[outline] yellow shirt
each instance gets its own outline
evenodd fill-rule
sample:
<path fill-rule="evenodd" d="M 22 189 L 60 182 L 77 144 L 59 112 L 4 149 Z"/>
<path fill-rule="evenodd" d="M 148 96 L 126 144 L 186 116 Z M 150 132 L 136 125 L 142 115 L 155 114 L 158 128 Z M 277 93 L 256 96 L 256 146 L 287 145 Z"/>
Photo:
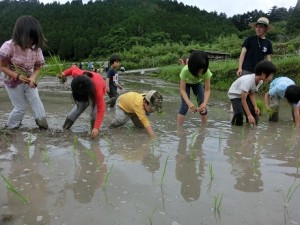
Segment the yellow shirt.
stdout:
<path fill-rule="evenodd" d="M 119 96 L 119 107 L 120 107 L 127 113 L 129 113 L 136 114 L 138 118 L 141 122 L 145 128 L 151 126 L 145 111 L 143 103 L 144 96 L 142 94 L 135 92 L 129 92 L 127 93 Z"/>

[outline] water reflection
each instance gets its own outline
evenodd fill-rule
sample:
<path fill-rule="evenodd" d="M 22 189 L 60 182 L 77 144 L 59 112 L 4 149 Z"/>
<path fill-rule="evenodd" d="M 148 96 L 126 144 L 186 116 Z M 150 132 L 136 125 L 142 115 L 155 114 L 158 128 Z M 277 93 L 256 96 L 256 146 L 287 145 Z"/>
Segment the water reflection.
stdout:
<path fill-rule="evenodd" d="M 9 211 L 12 215 L 12 219 L 15 223 L 20 224 L 37 224 L 37 222 L 44 224 L 50 224 L 50 216 L 47 207 L 47 191 L 46 184 L 43 177 L 40 173 L 40 165 L 41 164 L 37 163 L 42 161 L 42 153 L 38 150 L 39 146 L 32 143 L 31 147 L 33 153 L 29 158 L 28 151 L 27 132 L 22 134 L 24 135 L 19 135 L 16 137 L 14 145 L 17 150 L 18 148 L 18 154 L 11 162 L 11 168 L 8 177 L 12 182 L 16 189 L 24 196 L 29 197 L 29 204 L 25 204 L 18 199 L 13 193 L 7 191 L 7 196 Z M 34 139 L 38 139 L 38 136 L 43 134 L 38 133 L 33 135 Z"/>
<path fill-rule="evenodd" d="M 177 132 L 180 139 L 179 141 L 176 158 L 176 176 L 177 180 L 181 182 L 181 194 L 184 199 L 188 202 L 197 200 L 200 196 L 201 188 L 204 172 L 204 161 L 202 145 L 205 137 L 204 128 L 201 133 L 197 131 L 191 134 L 187 134 L 183 127 L 178 126 Z"/>
<path fill-rule="evenodd" d="M 67 185 L 67 187 L 72 188 L 74 197 L 79 203 L 86 203 L 90 202 L 93 197 L 96 190 L 102 186 L 104 175 L 107 170 L 107 166 L 104 162 L 105 158 L 101 151 L 100 147 L 98 143 L 92 141 L 90 147 L 85 147 L 79 140 L 77 148 L 79 161 L 79 165 L 77 165 L 75 173 L 74 183 L 70 185 Z"/>
<path fill-rule="evenodd" d="M 300 170 L 299 172 L 300 164 L 300 151 L 299 153 L 300 145 L 300 129 L 296 129 L 293 127 L 288 126 L 286 127 L 279 127 L 274 124 L 270 123 L 267 128 L 265 132 L 270 134 L 269 137 L 262 138 L 265 143 L 265 151 L 263 152 L 264 156 L 272 160 L 269 164 L 272 165 L 276 164 L 281 167 L 284 168 L 283 172 L 287 175 L 296 178 L 300 178 Z"/>
<path fill-rule="evenodd" d="M 232 127 L 232 131 L 228 138 L 227 142 L 227 146 L 224 150 L 224 154 L 228 157 L 228 161 L 232 166 L 231 170 L 231 174 L 235 177 L 236 181 L 234 188 L 241 191 L 246 192 L 259 192 L 263 191 L 263 182 L 261 178 L 262 175 L 260 169 L 260 152 L 257 146 L 258 138 L 259 134 L 258 134 L 256 129 L 251 129 L 247 127 Z"/>

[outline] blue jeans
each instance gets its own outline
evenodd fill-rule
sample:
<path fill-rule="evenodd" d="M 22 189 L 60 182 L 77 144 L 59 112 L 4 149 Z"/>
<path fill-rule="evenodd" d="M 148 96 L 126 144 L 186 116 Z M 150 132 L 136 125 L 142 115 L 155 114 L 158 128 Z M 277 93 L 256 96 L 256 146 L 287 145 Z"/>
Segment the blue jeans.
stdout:
<path fill-rule="evenodd" d="M 200 82 L 196 84 L 186 84 L 186 92 L 189 99 L 190 99 L 190 90 L 191 88 L 197 100 L 198 106 L 199 106 L 203 103 L 204 99 L 204 90 Z M 179 114 L 182 115 L 186 115 L 186 114 L 188 110 L 188 106 L 182 96 L 181 97 L 181 106 L 179 110 Z M 205 113 L 200 113 L 201 115 L 205 115 L 207 114 L 207 110 Z"/>

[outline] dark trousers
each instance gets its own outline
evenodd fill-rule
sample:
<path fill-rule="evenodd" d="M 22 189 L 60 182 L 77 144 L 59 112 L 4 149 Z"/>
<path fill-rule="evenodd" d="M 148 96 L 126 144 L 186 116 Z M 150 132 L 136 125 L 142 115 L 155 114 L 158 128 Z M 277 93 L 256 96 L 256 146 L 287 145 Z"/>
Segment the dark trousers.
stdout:
<path fill-rule="evenodd" d="M 117 98 L 119 97 L 119 95 L 116 89 L 110 88 L 110 93 L 109 91 L 108 96 L 111 98 L 107 100 L 106 103 L 107 104 L 109 104 L 112 109 L 114 106 L 115 106 Z"/>
<path fill-rule="evenodd" d="M 236 99 L 231 99 L 231 101 L 233 109 L 234 114 L 232 119 L 231 124 L 237 126 L 242 126 L 243 124 L 243 114 L 245 114 L 246 116 L 246 121 L 248 124 L 248 119 L 246 114 L 244 109 L 242 105 L 241 98 L 234 98 Z M 258 123 L 258 117 L 255 113 L 255 110 L 253 105 L 251 101 L 249 95 L 246 100 L 247 102 L 248 107 L 250 111 L 250 112 L 255 119 L 256 123 L 256 126 Z"/>

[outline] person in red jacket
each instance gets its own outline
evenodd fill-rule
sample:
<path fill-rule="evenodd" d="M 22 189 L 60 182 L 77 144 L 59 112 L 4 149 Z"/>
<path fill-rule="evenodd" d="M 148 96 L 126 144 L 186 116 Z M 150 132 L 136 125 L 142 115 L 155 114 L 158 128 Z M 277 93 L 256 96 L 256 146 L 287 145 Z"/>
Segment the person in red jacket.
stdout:
<path fill-rule="evenodd" d="M 63 126 L 64 129 L 69 129 L 73 125 L 76 120 L 84 111 L 91 103 L 92 108 L 91 117 L 91 139 L 97 136 L 99 132 L 104 116 L 106 109 L 104 98 L 106 92 L 106 88 L 104 79 L 99 74 L 94 72 L 81 70 L 76 67 L 72 67 L 62 73 L 66 75 L 72 73 L 73 79 L 71 83 L 72 95 L 76 103 L 70 113 L 68 114 Z M 72 68 L 74 70 L 69 70 Z"/>
<path fill-rule="evenodd" d="M 60 74 L 58 76 L 59 80 L 60 78 L 61 83 L 65 83 L 66 80 L 68 76 L 72 76 L 74 78 L 78 77 L 76 76 L 81 76 L 85 70 L 83 70 L 76 66 L 76 64 L 73 64 L 71 67 L 65 70 Z M 90 73 L 95 74 L 102 77 L 103 76 L 99 73 L 95 71 L 94 72 L 90 71 L 86 71 L 88 72 L 92 72 Z"/>

